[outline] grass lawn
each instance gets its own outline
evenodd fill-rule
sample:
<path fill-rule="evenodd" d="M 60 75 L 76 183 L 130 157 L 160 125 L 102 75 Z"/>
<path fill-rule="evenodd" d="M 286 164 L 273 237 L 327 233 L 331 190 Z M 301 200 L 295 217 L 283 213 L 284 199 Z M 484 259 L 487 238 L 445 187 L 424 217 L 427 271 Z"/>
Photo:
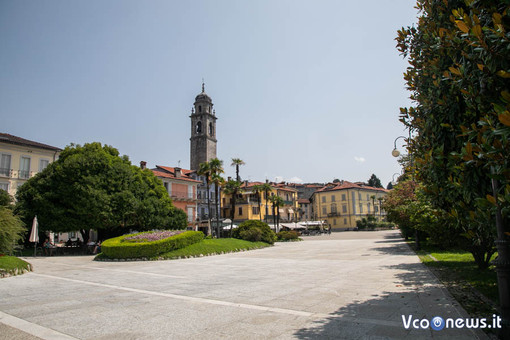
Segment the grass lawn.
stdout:
<path fill-rule="evenodd" d="M 232 252 L 244 250 L 248 250 L 261 248 L 269 246 L 269 244 L 262 242 L 252 242 L 231 238 L 222 238 L 220 239 L 205 239 L 202 241 L 183 248 L 159 255 L 156 258 L 172 259 L 172 258 L 200 256 L 201 255 L 219 254 L 223 252 Z"/>
<path fill-rule="evenodd" d="M 499 299 L 497 281 L 497 276 L 493 265 L 484 270 L 479 270 L 470 252 L 459 250 L 439 250 L 424 243 L 421 250 L 417 252 L 422 262 L 426 264 L 442 282 L 447 287 L 449 291 L 470 315 L 485 317 L 495 312 L 494 306 L 499 305 Z M 496 253 L 492 259 L 498 255 Z"/>
<path fill-rule="evenodd" d="M 10 275 L 14 275 L 21 274 L 25 270 L 31 270 L 31 265 L 27 262 L 16 257 L 12 256 L 0 256 L 0 278 L 6 274 Z"/>

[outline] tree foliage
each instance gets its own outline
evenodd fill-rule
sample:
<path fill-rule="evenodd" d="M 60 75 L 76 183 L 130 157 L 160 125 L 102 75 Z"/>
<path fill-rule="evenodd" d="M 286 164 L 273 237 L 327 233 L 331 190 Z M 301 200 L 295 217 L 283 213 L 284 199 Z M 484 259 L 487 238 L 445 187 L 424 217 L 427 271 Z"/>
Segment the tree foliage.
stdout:
<path fill-rule="evenodd" d="M 379 178 L 374 174 L 373 173 L 368 181 L 368 186 L 379 188 L 383 188 L 383 187 Z"/>
<path fill-rule="evenodd" d="M 510 148 L 510 95 L 509 90 L 510 68 L 510 40 L 507 35 L 510 28 L 509 7 L 508 2 L 497 1 L 419 0 L 416 7 L 421 11 L 417 27 L 404 28 L 398 32 L 397 47 L 402 54 L 409 58 L 410 66 L 404 76 L 416 107 L 401 109 L 401 120 L 410 130 L 413 136 L 408 146 L 413 157 L 416 179 L 422 182 L 433 207 L 449 215 L 470 241 L 469 248 L 480 268 L 486 267 L 494 249 L 495 211 L 498 201 L 507 226 L 510 207 L 510 172 L 508 167 Z M 496 178 L 502 183 L 500 192 L 492 196 L 491 178 Z"/>
<path fill-rule="evenodd" d="M 17 192 L 18 208 L 27 221 L 37 214 L 41 230 L 50 230 L 56 232 L 74 231 L 80 230 L 86 239 L 89 229 L 103 229 L 122 228 L 124 232 L 130 229 L 145 230 L 156 228 L 183 228 L 187 225 L 185 213 L 178 209 L 174 208 L 168 195 L 160 180 L 148 169 L 143 170 L 131 164 L 127 156 L 120 156 L 116 148 L 98 143 L 90 143 L 83 146 L 71 144 L 62 151 L 59 159 L 25 183 Z"/>

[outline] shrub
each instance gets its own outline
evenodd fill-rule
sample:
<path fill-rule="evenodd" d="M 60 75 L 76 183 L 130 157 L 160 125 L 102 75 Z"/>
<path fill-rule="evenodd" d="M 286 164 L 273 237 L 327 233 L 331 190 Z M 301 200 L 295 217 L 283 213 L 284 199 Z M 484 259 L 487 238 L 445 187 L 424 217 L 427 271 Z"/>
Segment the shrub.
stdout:
<path fill-rule="evenodd" d="M 241 239 L 253 242 L 261 241 L 266 243 L 273 244 L 276 240 L 276 235 L 270 228 L 266 223 L 256 220 L 249 220 L 240 224 L 239 227 L 233 230 L 232 234 L 234 238 Z"/>
<path fill-rule="evenodd" d="M 280 232 L 276 234 L 278 241 L 287 241 L 298 240 L 300 235 L 302 235 L 298 232 L 296 231 L 280 231 Z"/>
<path fill-rule="evenodd" d="M 153 257 L 159 254 L 182 248 L 201 241 L 204 237 L 203 232 L 193 231 L 187 231 L 171 237 L 160 240 L 145 242 L 133 242 L 125 241 L 126 238 L 145 233 L 131 234 L 122 236 L 106 240 L 102 243 L 101 250 L 108 258 L 117 258 L 121 259 L 130 258 Z"/>
<path fill-rule="evenodd" d="M 23 222 L 18 217 L 14 215 L 11 209 L 4 207 L 0 207 L 0 253 L 11 253 L 12 249 L 19 241 L 23 239 L 24 234 L 25 230 Z"/>

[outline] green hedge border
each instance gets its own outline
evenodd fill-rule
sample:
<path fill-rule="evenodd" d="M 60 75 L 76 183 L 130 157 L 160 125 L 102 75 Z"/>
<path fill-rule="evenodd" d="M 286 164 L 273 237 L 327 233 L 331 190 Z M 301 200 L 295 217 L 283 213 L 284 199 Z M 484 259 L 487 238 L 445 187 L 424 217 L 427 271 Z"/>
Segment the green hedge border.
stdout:
<path fill-rule="evenodd" d="M 109 258 L 115 259 L 138 258 L 151 257 L 174 250 L 182 248 L 201 241 L 204 237 L 204 233 L 197 231 L 186 231 L 186 232 L 161 240 L 146 242 L 124 242 L 124 238 L 143 233 L 125 235 L 118 237 L 106 240 L 102 243 L 101 248 L 102 253 Z"/>

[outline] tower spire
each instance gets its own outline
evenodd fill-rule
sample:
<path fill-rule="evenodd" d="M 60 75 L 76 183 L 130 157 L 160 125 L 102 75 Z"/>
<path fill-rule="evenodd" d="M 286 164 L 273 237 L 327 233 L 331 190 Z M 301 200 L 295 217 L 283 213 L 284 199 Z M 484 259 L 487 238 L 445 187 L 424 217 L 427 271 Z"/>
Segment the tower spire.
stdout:
<path fill-rule="evenodd" d="M 205 87 L 204 78 L 202 78 L 202 93 L 206 92 L 205 91 Z"/>

